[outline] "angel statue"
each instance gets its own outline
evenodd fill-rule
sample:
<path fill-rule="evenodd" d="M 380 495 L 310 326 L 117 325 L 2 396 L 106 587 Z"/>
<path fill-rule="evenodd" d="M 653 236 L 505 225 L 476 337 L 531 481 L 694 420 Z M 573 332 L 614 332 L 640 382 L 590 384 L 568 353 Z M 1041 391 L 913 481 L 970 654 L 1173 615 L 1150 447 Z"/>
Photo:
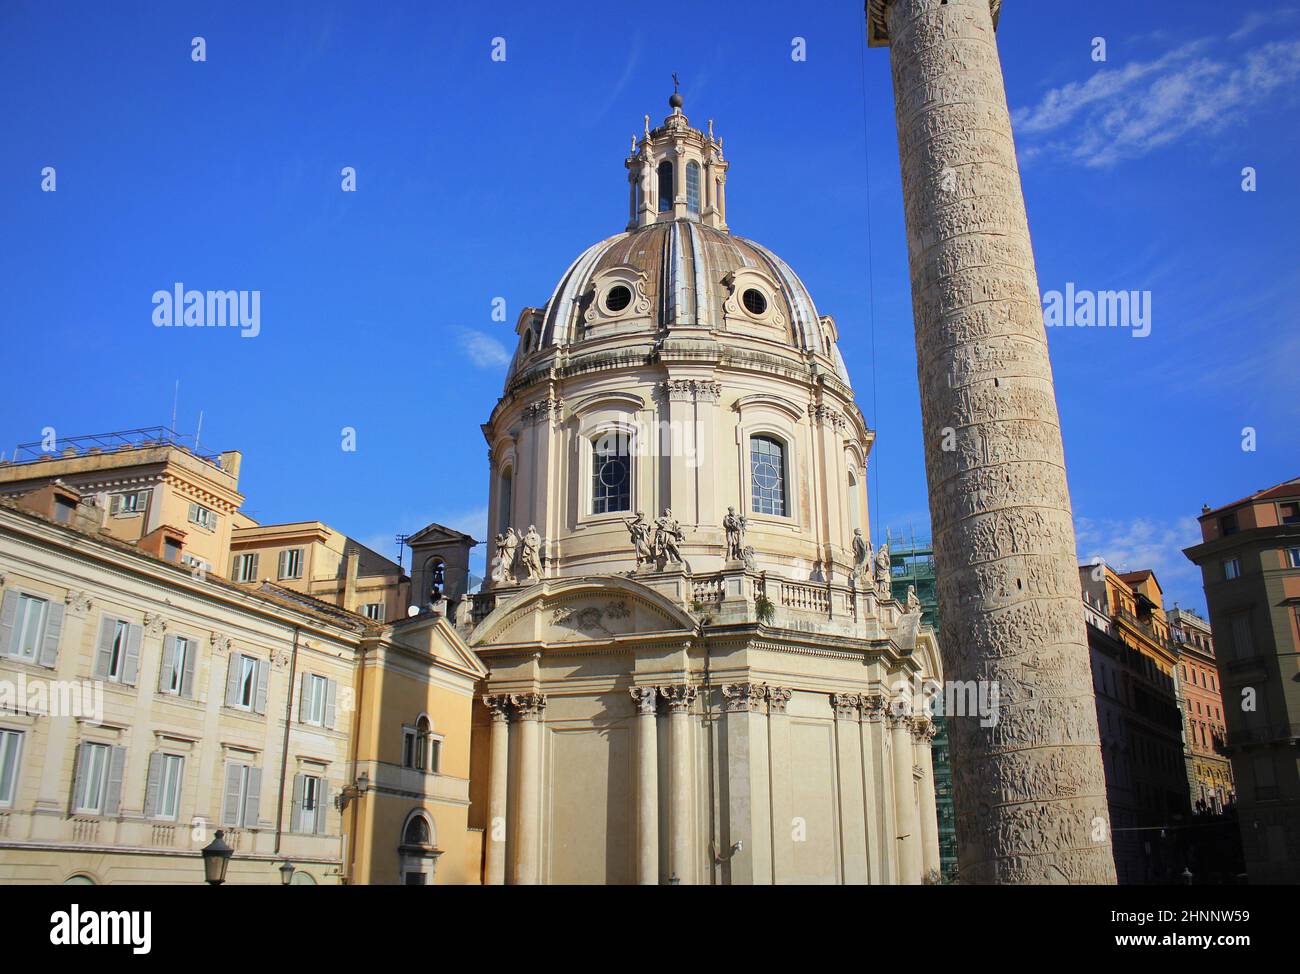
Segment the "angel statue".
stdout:
<path fill-rule="evenodd" d="M 881 599 L 887 599 L 891 597 L 891 574 L 889 545 L 887 541 L 878 549 L 875 560 L 875 578 L 877 597 Z"/>
<path fill-rule="evenodd" d="M 860 528 L 855 528 L 852 542 L 853 562 L 851 577 L 853 581 L 858 582 L 865 580 L 869 575 L 869 565 L 872 560 L 872 548 L 870 542 L 864 537 Z"/>
<path fill-rule="evenodd" d="M 636 561 L 636 570 L 640 570 L 643 565 L 649 565 L 653 563 L 654 559 L 650 538 L 650 525 L 646 520 L 643 512 L 638 511 L 634 518 L 625 518 L 625 523 L 629 531 Z"/>
<path fill-rule="evenodd" d="M 672 514 L 671 509 L 665 509 L 663 513 L 655 522 L 654 546 L 656 559 L 661 567 L 671 562 L 684 564 L 679 545 L 684 539 L 684 532 L 679 522 Z"/>
<path fill-rule="evenodd" d="M 734 507 L 728 507 L 727 514 L 723 519 L 723 525 L 726 537 L 726 561 L 745 561 L 745 534 L 747 527 L 747 518 L 743 515 L 737 515 Z"/>
<path fill-rule="evenodd" d="M 519 540 L 512 527 L 507 527 L 504 532 L 498 534 L 495 539 L 496 551 L 492 577 L 495 582 L 514 582 L 514 563 Z"/>
<path fill-rule="evenodd" d="M 542 538 L 531 524 L 523 540 L 523 545 L 520 555 L 521 565 L 530 583 L 541 579 L 541 548 Z"/>

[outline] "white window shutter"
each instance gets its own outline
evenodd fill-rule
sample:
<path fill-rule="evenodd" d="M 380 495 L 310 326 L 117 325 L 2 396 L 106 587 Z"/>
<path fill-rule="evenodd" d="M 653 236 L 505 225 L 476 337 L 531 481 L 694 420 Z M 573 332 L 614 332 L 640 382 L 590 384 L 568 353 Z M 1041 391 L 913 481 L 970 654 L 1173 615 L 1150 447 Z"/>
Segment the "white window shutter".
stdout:
<path fill-rule="evenodd" d="M 304 671 L 299 677 L 299 705 L 298 718 L 300 723 L 307 722 L 310 716 L 309 703 L 309 697 L 310 675 Z"/>
<path fill-rule="evenodd" d="M 0 611 L 0 653 L 13 653 L 14 628 L 16 620 L 16 614 L 19 595 L 14 591 L 4 592 L 2 607 Z"/>
<path fill-rule="evenodd" d="M 196 503 L 190 503 L 188 511 L 188 520 L 197 524 L 198 518 L 199 505 Z"/>
<path fill-rule="evenodd" d="M 110 514 L 114 515 L 118 514 L 122 506 L 123 496 L 119 494 L 112 494 L 110 500 Z"/>
<path fill-rule="evenodd" d="M 249 575 L 251 581 L 257 581 L 259 577 L 258 573 L 259 559 L 259 555 L 255 553 L 251 555 L 251 567 Z"/>
<path fill-rule="evenodd" d="M 157 751 L 150 755 L 148 767 L 144 813 L 146 818 L 153 818 L 158 813 L 163 759 L 163 755 Z"/>
<path fill-rule="evenodd" d="M 73 787 L 70 805 L 70 811 L 75 812 L 79 805 L 81 796 L 84 792 L 85 781 L 90 755 L 90 748 L 85 742 L 77 744 L 75 765 L 76 770 L 74 776 Z"/>
<path fill-rule="evenodd" d="M 239 654 L 232 651 L 229 656 L 226 689 L 225 706 L 234 707 L 238 705 L 239 682 L 242 658 Z"/>
<path fill-rule="evenodd" d="M 231 554 L 229 578 L 233 581 L 237 582 L 242 580 L 242 568 L 246 556 L 242 554 Z"/>
<path fill-rule="evenodd" d="M 297 774 L 294 778 L 291 809 L 290 830 L 294 832 L 305 832 L 303 808 L 305 793 L 305 775 Z"/>
<path fill-rule="evenodd" d="M 258 715 L 266 714 L 270 665 L 268 660 L 257 660 L 256 691 L 254 706 L 254 710 Z"/>
<path fill-rule="evenodd" d="M 327 811 L 329 804 L 329 792 L 328 783 L 323 774 L 318 781 L 318 798 L 315 813 L 315 820 L 313 824 L 313 831 L 317 834 L 324 834 L 327 818 Z"/>
<path fill-rule="evenodd" d="M 54 668 L 56 664 L 65 612 L 65 604 L 51 600 L 48 607 L 48 614 L 40 652 L 40 665 L 49 668 Z"/>
<path fill-rule="evenodd" d="M 260 794 L 262 778 L 262 769 L 255 767 L 250 767 L 248 771 L 248 791 L 245 799 L 244 818 L 244 826 L 248 828 L 256 828 L 259 823 Z"/>
<path fill-rule="evenodd" d="M 170 688 L 172 681 L 174 669 L 175 635 L 169 635 L 164 638 L 158 688 L 159 692 L 167 692 Z"/>
<path fill-rule="evenodd" d="M 186 647 L 180 690 L 180 695 L 188 699 L 193 699 L 193 687 L 198 651 L 198 642 L 194 640 L 188 640 Z"/>
<path fill-rule="evenodd" d="M 221 825 L 226 826 L 238 826 L 241 809 L 241 796 L 240 791 L 242 765 L 232 762 L 227 762 L 225 766 L 225 783 L 221 816 Z"/>
<path fill-rule="evenodd" d="M 336 711 L 337 681 L 329 678 L 326 682 L 325 708 L 324 723 L 325 727 L 332 729 L 335 725 Z"/>
<path fill-rule="evenodd" d="M 120 813 L 122 787 L 126 754 L 126 747 L 116 747 L 111 748 L 104 802 L 104 815 L 116 815 Z"/>
<path fill-rule="evenodd" d="M 142 637 L 142 626 L 131 622 L 128 626 L 126 652 L 124 657 L 121 678 L 121 682 L 128 685 L 135 686 L 137 677 Z"/>
<path fill-rule="evenodd" d="M 278 559 L 278 567 L 277 576 L 280 580 L 286 577 L 286 570 L 288 551 L 280 551 Z"/>
<path fill-rule="evenodd" d="M 101 680 L 107 679 L 111 660 L 116 621 L 108 616 L 102 616 L 93 672 L 93 678 Z"/>

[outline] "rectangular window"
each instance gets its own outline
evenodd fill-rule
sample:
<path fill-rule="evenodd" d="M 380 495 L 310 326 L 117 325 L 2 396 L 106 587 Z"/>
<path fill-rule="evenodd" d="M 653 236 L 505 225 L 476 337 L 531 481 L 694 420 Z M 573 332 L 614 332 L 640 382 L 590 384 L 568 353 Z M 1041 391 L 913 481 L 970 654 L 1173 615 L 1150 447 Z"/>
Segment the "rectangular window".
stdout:
<path fill-rule="evenodd" d="M 0 807 L 11 806 L 14 800 L 24 735 L 21 731 L 0 730 Z"/>
<path fill-rule="evenodd" d="M 18 598 L 13 637 L 9 653 L 24 660 L 34 660 L 39 652 L 40 646 L 45 634 L 45 625 L 49 604 L 47 600 L 21 593 Z"/>
<path fill-rule="evenodd" d="M 223 800 L 222 824 L 230 826 L 241 827 L 257 826 L 260 782 L 260 770 L 244 763 L 236 762 L 228 762 L 226 766 L 225 794 Z"/>
<path fill-rule="evenodd" d="M 1282 524 L 1300 524 L 1300 502 L 1287 502 L 1279 505 L 1279 516 Z"/>
<path fill-rule="evenodd" d="M 1294 568 L 1300 568 L 1300 547 L 1287 548 L 1287 567 Z"/>
<path fill-rule="evenodd" d="M 177 755 L 161 754 L 156 817 L 175 820 L 178 814 L 183 770 L 183 758 Z"/>
<path fill-rule="evenodd" d="M 1232 558 L 1223 560 L 1224 580 L 1233 580 L 1239 578 L 1241 573 L 1240 566 L 1240 562 L 1238 558 Z"/>
<path fill-rule="evenodd" d="M 1249 614 L 1245 612 L 1241 612 L 1230 617 L 1230 622 L 1234 647 L 1238 661 L 1255 655 Z"/>
<path fill-rule="evenodd" d="M 367 618 L 373 621 L 380 622 L 384 622 L 384 604 L 381 602 L 363 604 L 363 615 Z"/>
<path fill-rule="evenodd" d="M 436 774 L 440 772 L 441 749 L 442 739 L 434 737 L 430 739 L 429 767 L 429 771 Z"/>
<path fill-rule="evenodd" d="M 258 555 L 254 553 L 246 553 L 235 556 L 235 567 L 232 576 L 235 581 L 242 582 L 257 582 Z"/>
<path fill-rule="evenodd" d="M 168 694 L 183 695 L 184 687 L 187 664 L 192 665 L 188 658 L 192 650 L 191 641 L 185 637 L 176 636 L 164 642 L 163 678 L 160 688 L 161 692 Z"/>
<path fill-rule="evenodd" d="M 631 439 L 626 432 L 614 431 L 597 437 L 592 443 L 592 514 L 603 514 L 630 510 L 631 474 Z"/>
<path fill-rule="evenodd" d="M 304 674 L 303 697 L 303 720 L 309 724 L 321 725 L 325 722 L 327 682 L 326 677 L 310 674 Z"/>
<path fill-rule="evenodd" d="M 279 567 L 278 578 L 283 579 L 296 579 L 302 577 L 303 550 L 299 548 L 283 550 L 279 557 Z"/>
<path fill-rule="evenodd" d="M 1236 513 L 1232 513 L 1219 517 L 1220 534 L 1225 537 L 1236 533 L 1238 529 Z"/>
<path fill-rule="evenodd" d="M 300 774 L 295 777 L 293 802 L 294 808 L 291 824 L 292 831 L 308 834 L 321 834 L 325 832 L 328 799 L 326 782 L 322 776 L 313 774 Z"/>
<path fill-rule="evenodd" d="M 416 731 L 411 728 L 404 728 L 403 733 L 403 752 L 402 765 L 406 768 L 415 768 L 415 754 L 417 738 Z"/>
<path fill-rule="evenodd" d="M 61 523 L 70 523 L 76 508 L 76 503 L 68 498 L 62 497 L 55 497 L 55 520 Z"/>
<path fill-rule="evenodd" d="M 80 776 L 74 800 L 74 811 L 98 814 L 103 810 L 110 760 L 111 746 L 95 743 L 85 743 L 81 746 L 86 750 L 81 758 Z"/>
<path fill-rule="evenodd" d="M 128 516 L 142 513 L 146 508 L 149 491 L 145 490 L 114 494 L 110 500 L 110 513 L 116 516 Z"/>
<path fill-rule="evenodd" d="M 235 705 L 244 709 L 252 709 L 255 701 L 257 677 L 257 660 L 251 657 L 241 655 L 235 662 L 239 668 Z"/>
<path fill-rule="evenodd" d="M 192 502 L 189 506 L 188 521 L 210 531 L 216 531 L 219 519 L 217 514 L 204 506 Z"/>

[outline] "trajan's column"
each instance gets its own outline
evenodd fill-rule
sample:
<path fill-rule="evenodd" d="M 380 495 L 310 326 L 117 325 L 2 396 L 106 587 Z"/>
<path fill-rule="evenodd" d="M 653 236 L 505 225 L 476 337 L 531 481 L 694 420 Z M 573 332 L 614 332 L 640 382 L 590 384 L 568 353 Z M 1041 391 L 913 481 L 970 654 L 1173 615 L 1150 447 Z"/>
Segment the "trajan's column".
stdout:
<path fill-rule="evenodd" d="M 1115 876 L 1063 450 L 1037 281 L 995 35 L 1000 0 L 867 0 L 868 43 L 891 48 L 932 523 L 946 680 L 995 683 L 1001 696 L 998 721 L 987 728 L 974 716 L 950 718 L 961 883 L 1114 883 Z"/>

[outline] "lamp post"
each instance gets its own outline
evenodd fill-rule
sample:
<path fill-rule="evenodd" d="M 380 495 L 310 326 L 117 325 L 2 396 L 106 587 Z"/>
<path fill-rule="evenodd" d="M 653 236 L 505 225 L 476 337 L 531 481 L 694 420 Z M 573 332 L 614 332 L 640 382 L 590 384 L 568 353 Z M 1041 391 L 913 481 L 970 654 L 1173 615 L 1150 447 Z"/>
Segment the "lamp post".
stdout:
<path fill-rule="evenodd" d="M 295 867 L 290 861 L 286 860 L 279 868 L 281 880 L 281 885 L 285 886 L 290 885 L 295 871 Z"/>
<path fill-rule="evenodd" d="M 233 855 L 233 849 L 223 841 L 224 830 L 217 830 L 213 840 L 201 850 L 203 861 L 206 882 L 211 885 L 222 885 L 225 881 L 228 864 Z"/>

